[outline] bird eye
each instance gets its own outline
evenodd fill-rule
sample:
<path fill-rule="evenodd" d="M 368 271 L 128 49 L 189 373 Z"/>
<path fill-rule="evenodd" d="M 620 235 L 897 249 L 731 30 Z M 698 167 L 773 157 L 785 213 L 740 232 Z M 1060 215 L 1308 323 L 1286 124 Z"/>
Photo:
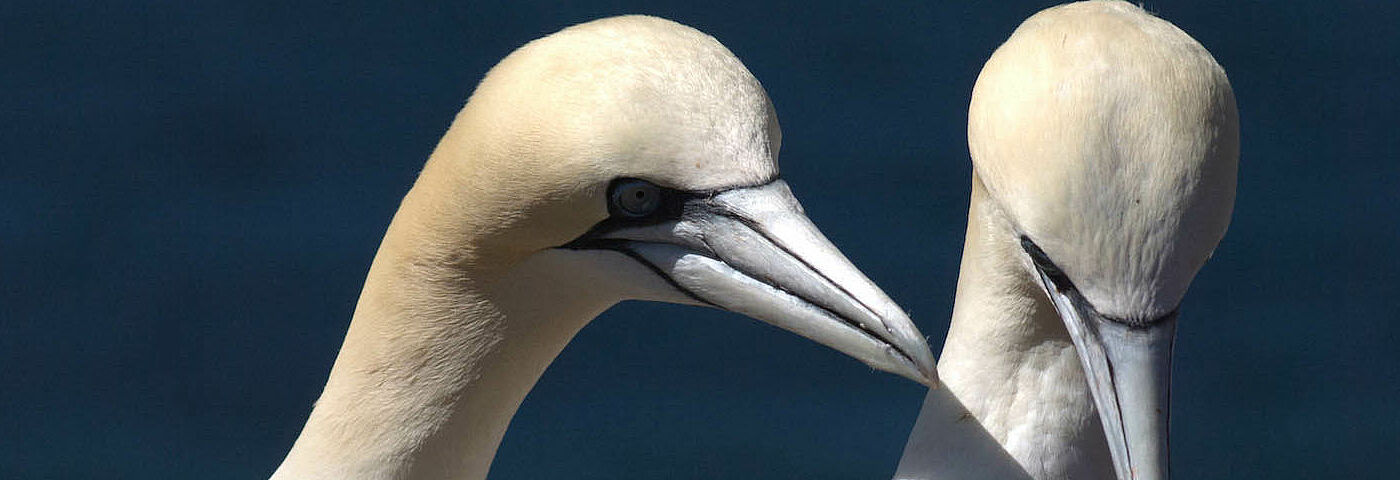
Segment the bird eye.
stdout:
<path fill-rule="evenodd" d="M 629 217 L 643 217 L 654 213 L 662 204 L 662 193 L 661 188 L 647 181 L 632 179 L 619 181 L 612 189 L 610 201 L 613 211 Z"/>

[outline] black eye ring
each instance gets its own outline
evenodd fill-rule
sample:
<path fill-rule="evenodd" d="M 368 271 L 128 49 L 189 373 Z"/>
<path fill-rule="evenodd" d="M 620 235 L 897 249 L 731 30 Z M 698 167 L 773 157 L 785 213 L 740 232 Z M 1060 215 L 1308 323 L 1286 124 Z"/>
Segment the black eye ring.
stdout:
<path fill-rule="evenodd" d="M 623 179 L 615 183 L 611 189 L 610 196 L 610 210 L 617 214 L 632 218 L 646 217 L 656 212 L 663 204 L 662 189 L 656 185 L 646 181 L 637 179 Z"/>

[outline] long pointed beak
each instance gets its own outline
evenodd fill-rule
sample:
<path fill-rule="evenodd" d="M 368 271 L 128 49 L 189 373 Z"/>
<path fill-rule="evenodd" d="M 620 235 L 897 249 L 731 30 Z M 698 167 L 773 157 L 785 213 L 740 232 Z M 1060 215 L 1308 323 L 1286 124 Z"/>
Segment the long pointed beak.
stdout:
<path fill-rule="evenodd" d="M 1072 337 L 1087 378 L 1107 438 L 1117 477 L 1121 480 L 1161 480 L 1169 478 L 1169 421 L 1171 358 L 1177 318 L 1176 312 L 1148 322 L 1128 323 L 1102 316 L 1073 288 L 1058 287 L 1045 272 L 1037 269 L 1041 282 Z"/>
<path fill-rule="evenodd" d="M 924 338 L 910 319 L 885 293 L 855 267 L 812 224 L 784 181 L 778 180 L 765 185 L 727 190 L 687 201 L 678 220 L 610 231 L 595 240 L 641 261 L 698 303 L 738 312 L 798 334 L 859 359 L 873 368 L 897 374 L 929 386 L 937 383 L 933 357 Z"/>

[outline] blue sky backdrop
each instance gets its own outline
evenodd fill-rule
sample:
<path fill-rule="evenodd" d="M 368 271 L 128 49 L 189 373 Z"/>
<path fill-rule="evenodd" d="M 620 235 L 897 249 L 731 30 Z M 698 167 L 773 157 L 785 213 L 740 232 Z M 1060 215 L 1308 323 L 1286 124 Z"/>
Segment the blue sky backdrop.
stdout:
<path fill-rule="evenodd" d="M 625 12 L 662 15 L 711 33 L 736 53 L 767 88 L 784 126 L 782 172 L 826 234 L 912 314 L 935 346 L 946 332 L 964 230 L 970 172 L 964 135 L 968 95 L 983 61 L 1020 21 L 1050 2 L 568 2 L 448 2 L 405 6 L 359 1 L 311 6 L 268 2 L 88 2 L 11 0 L 0 3 L 0 346 L 0 478 L 261 478 L 269 475 L 293 441 L 331 366 L 368 266 L 393 210 L 450 120 L 487 69 L 518 45 L 575 23 Z M 1180 26 L 1212 51 L 1234 83 L 1243 125 L 1243 150 L 1234 223 L 1182 306 L 1173 392 L 1173 468 L 1178 478 L 1391 478 L 1400 466 L 1394 443 L 1400 427 L 1400 321 L 1400 163 L 1397 159 L 1398 5 L 1385 2 L 1254 1 L 1146 1 L 1146 7 Z M 494 478 L 885 478 L 892 473 L 922 398 L 922 388 L 792 335 L 730 313 L 678 306 L 628 302 L 609 311 L 585 329 L 553 365 L 519 411 L 496 460 Z"/>

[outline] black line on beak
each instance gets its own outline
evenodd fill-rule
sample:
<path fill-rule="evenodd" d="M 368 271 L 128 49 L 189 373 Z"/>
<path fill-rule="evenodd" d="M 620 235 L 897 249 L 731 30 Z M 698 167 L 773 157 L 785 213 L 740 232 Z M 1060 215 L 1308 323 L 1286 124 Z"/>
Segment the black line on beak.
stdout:
<path fill-rule="evenodd" d="M 673 279 L 663 270 L 650 262 L 630 248 L 632 241 L 616 239 L 599 239 L 588 242 L 587 247 L 576 248 L 566 247 L 562 248 L 577 249 L 606 250 L 618 252 L 631 258 L 645 267 L 678 291 L 699 303 L 723 310 L 728 310 L 703 298 L 681 285 Z"/>
<path fill-rule="evenodd" d="M 781 243 L 760 224 L 731 209 L 721 207 L 710 201 L 713 197 L 731 190 L 763 187 L 781 180 L 778 175 L 756 184 L 701 191 L 688 191 L 659 187 L 662 194 L 662 204 L 654 214 L 643 217 L 620 215 L 610 209 L 611 216 L 594 225 L 587 233 L 557 248 L 580 250 L 612 250 L 630 257 L 643 265 L 684 295 L 700 303 L 724 310 L 728 310 L 682 286 L 661 269 L 630 248 L 636 241 L 603 237 L 618 230 L 656 225 L 671 221 L 681 221 L 687 217 L 713 215 L 730 218 L 746 226 L 853 300 L 872 315 L 889 334 L 894 334 L 879 313 L 819 269 Z M 832 307 L 805 297 L 756 272 L 734 269 L 741 274 L 788 295 L 824 312 L 831 318 L 888 346 L 912 365 L 918 365 L 908 353 L 873 329 L 836 312 Z M 705 245 L 709 252 L 690 251 L 728 265 L 723 259 L 717 258 L 714 251 L 703 238 L 697 238 L 699 242 Z M 620 181 L 633 180 L 624 178 L 615 180 L 609 191 Z"/>
<path fill-rule="evenodd" d="M 881 322 L 880 327 L 884 327 L 887 333 L 893 334 L 879 313 L 849 291 L 841 283 L 837 282 L 818 269 L 804 258 L 781 243 L 762 225 L 735 212 L 724 209 L 715 213 L 736 220 L 760 235 L 777 248 L 796 260 L 808 269 L 854 301 Z M 758 279 L 764 283 L 784 291 L 826 311 L 834 317 L 851 327 L 861 330 L 885 343 L 884 337 L 872 330 L 873 326 L 867 327 L 852 319 L 848 319 L 841 315 L 837 314 L 832 306 L 823 305 L 782 288 L 770 279 Z M 913 362 L 904 352 L 896 348 L 899 353 Z"/>

